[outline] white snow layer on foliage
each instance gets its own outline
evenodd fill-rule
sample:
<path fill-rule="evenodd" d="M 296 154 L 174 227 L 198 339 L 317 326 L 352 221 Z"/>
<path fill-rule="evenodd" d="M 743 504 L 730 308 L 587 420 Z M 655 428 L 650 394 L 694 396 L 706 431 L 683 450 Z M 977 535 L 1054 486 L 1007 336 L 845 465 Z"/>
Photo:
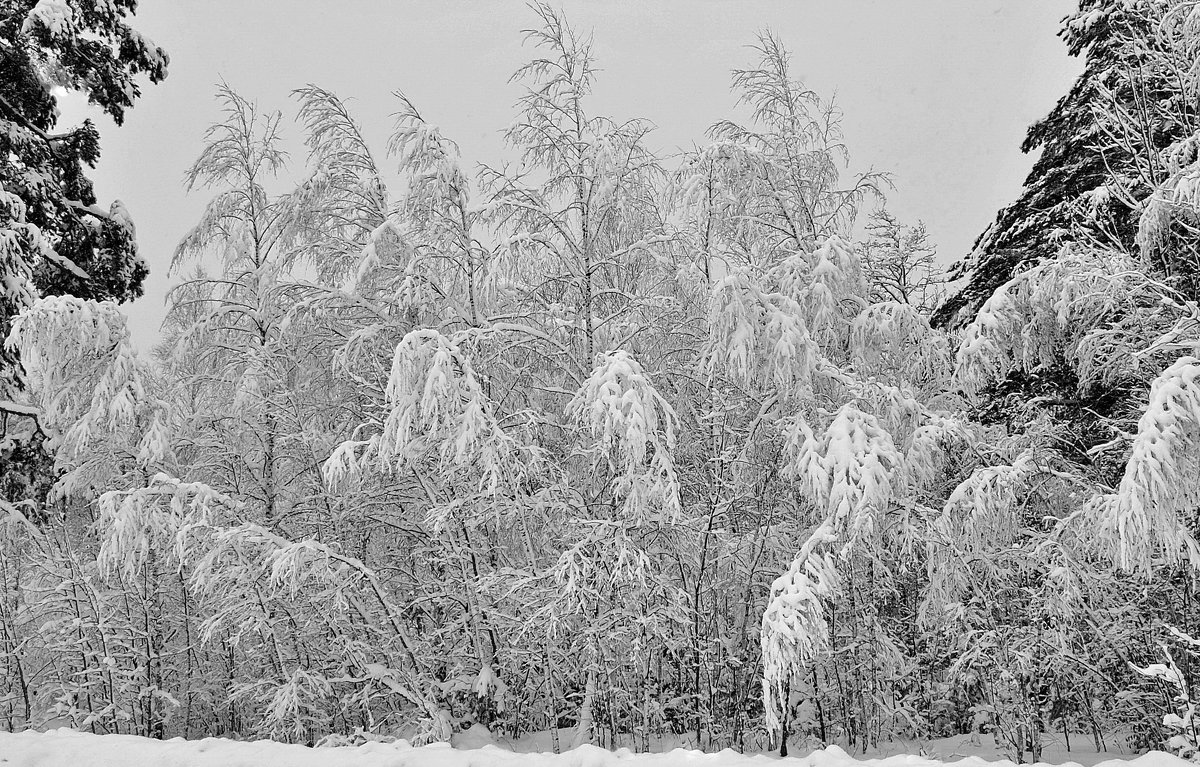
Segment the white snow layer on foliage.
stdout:
<path fill-rule="evenodd" d="M 1195 459 L 1200 440 L 1200 358 L 1181 357 L 1152 383 L 1149 401 L 1141 418 L 1121 483 L 1116 492 L 1095 497 L 1085 510 L 1084 518 L 1099 523 L 1099 545 L 1123 570 L 1148 572 L 1155 557 L 1161 554 L 1174 563 L 1187 558 L 1194 566 L 1200 565 L 1200 547 L 1182 522 L 1181 515 L 1200 506 L 1200 463 Z"/>
<path fill-rule="evenodd" d="M 1000 381 L 1013 370 L 1038 371 L 1057 363 L 1050 350 L 1060 350 L 1079 376 L 1081 395 L 1087 396 L 1090 383 L 1119 381 L 1125 371 L 1136 371 L 1135 360 L 1140 354 L 1132 341 L 1119 338 L 1152 338 L 1162 332 L 1162 325 L 1130 325 L 1115 333 L 1113 318 L 1129 314 L 1128 307 L 1151 303 L 1177 307 L 1168 290 L 1138 272 L 1133 262 L 1123 257 L 1065 249 L 1055 260 L 1041 263 L 997 289 L 968 328 L 957 354 L 955 380 L 965 390 L 975 392 Z M 1123 570 L 1148 574 L 1161 557 L 1172 563 L 1187 561 L 1200 566 L 1200 546 L 1183 524 L 1182 515 L 1200 504 L 1200 466 L 1194 458 L 1200 443 L 1200 360 L 1184 356 L 1161 373 L 1151 384 L 1148 403 L 1138 423 L 1122 480 L 1114 492 L 1095 495 L 1069 522 Z M 982 485 L 963 484 L 947 502 L 947 510 L 957 504 L 972 509 L 969 527 L 995 545 L 997 531 L 978 524 L 990 507 L 979 498 L 959 499 L 961 492 L 979 492 L 994 469 L 976 471 Z M 1172 343 L 1194 329 L 1190 312 L 1156 343 Z"/>
<path fill-rule="evenodd" d="M 386 390 L 389 411 L 378 433 L 365 441 L 353 440 L 342 443 L 326 462 L 323 469 L 326 480 L 333 486 L 359 473 L 364 462 L 374 459 L 382 471 L 398 471 L 417 464 L 424 456 L 435 452 L 444 467 L 480 467 L 480 484 L 493 493 L 498 484 L 505 455 L 515 450 L 512 441 L 498 425 L 491 405 L 468 357 L 456 343 L 434 330 L 418 330 L 408 333 L 397 345 Z"/>
<path fill-rule="evenodd" d="M 850 344 L 856 356 L 870 369 L 877 370 L 889 360 L 897 360 L 892 365 L 900 367 L 901 360 L 909 378 L 932 379 L 949 363 L 949 348 L 945 336 L 933 330 L 926 319 L 917 308 L 909 304 L 890 301 L 869 305 L 852 321 L 850 329 Z"/>
<path fill-rule="evenodd" d="M 28 33 L 35 24 L 39 24 L 47 29 L 53 37 L 65 37 L 69 35 L 73 27 L 75 18 L 73 10 L 69 4 L 63 0 L 38 0 L 34 7 L 29 11 L 22 25 L 22 32 Z"/>
<path fill-rule="evenodd" d="M 771 597 L 762 620 L 763 688 L 768 727 L 778 729 L 781 703 L 787 698 L 784 688 L 797 668 L 827 648 L 828 628 L 821 599 L 833 598 L 840 586 L 835 555 L 844 556 L 855 542 L 874 533 L 876 517 L 884 511 L 893 493 L 893 479 L 904 463 L 888 432 L 871 416 L 848 404 L 840 409 L 824 432 L 818 435 L 799 417 L 788 430 L 788 450 L 795 456 L 787 472 L 818 508 L 829 509 L 829 516 L 808 538 L 786 573 L 778 577 L 772 585 Z"/>
<path fill-rule="evenodd" d="M 670 405 L 655 389 L 639 363 L 627 352 L 616 351 L 605 354 L 579 391 L 567 406 L 567 413 L 597 438 L 608 462 L 610 471 L 616 473 L 613 490 L 623 499 L 626 512 L 632 519 L 645 519 L 656 508 L 669 518 L 679 513 L 679 488 L 671 452 L 674 448 L 676 415 Z"/>
<path fill-rule="evenodd" d="M 1200 213 L 1200 134 L 1192 134 L 1172 144 L 1164 152 L 1169 176 L 1146 201 L 1138 222 L 1137 244 L 1143 258 L 1153 258 L 1158 252 L 1168 248 L 1172 223 L 1183 222 L 1194 226 Z"/>
<path fill-rule="evenodd" d="M 830 512 L 829 523 L 847 547 L 873 528 L 876 514 L 885 508 L 892 495 L 892 475 L 903 463 L 903 458 L 895 446 L 891 436 L 870 414 L 864 413 L 850 403 L 838 410 L 829 426 L 818 436 L 803 421 L 798 419 L 789 431 L 789 449 L 795 451 L 795 462 L 784 472 L 794 479 L 819 509 L 826 509 Z"/>
<path fill-rule="evenodd" d="M 1127 355 L 1103 346 L 1101 333 L 1095 329 L 1110 326 L 1112 317 L 1128 313 L 1128 307 L 1143 301 L 1160 299 L 1151 283 L 1137 277 L 1136 265 L 1125 256 L 1076 250 L 1067 247 L 1054 259 L 1045 261 L 1020 274 L 997 289 L 983 305 L 972 323 L 967 327 L 956 356 L 955 382 L 967 392 L 977 393 L 990 384 L 1000 382 L 1014 369 L 1030 371 L 1041 365 L 1056 365 L 1058 353 L 1074 368 L 1083 383 L 1121 374 Z"/>
<path fill-rule="evenodd" d="M 36 399 L 29 403 L 40 411 L 41 424 L 50 436 L 49 446 L 59 450 L 59 465 L 70 472 L 94 457 L 97 447 L 107 433 L 144 419 L 146 427 L 136 457 L 142 465 L 160 459 L 167 450 L 166 434 L 144 387 L 148 373 L 132 346 L 124 315 L 113 301 L 95 302 L 68 296 L 51 296 L 39 299 L 16 319 L 6 344 L 20 353 L 29 389 Z M 68 475 L 60 480 L 60 488 L 70 488 L 75 480 Z"/>
<path fill-rule="evenodd" d="M 726 750 L 714 754 L 678 749 L 664 753 L 633 754 L 626 749 L 611 751 L 592 746 L 581 746 L 561 754 L 541 753 L 516 753 L 490 745 L 474 749 L 456 749 L 441 743 L 414 748 L 402 740 L 395 743 L 368 742 L 354 747 L 316 748 L 265 741 L 247 742 L 213 738 L 195 741 L 176 739 L 161 741 L 129 735 L 95 735 L 62 729 L 43 733 L 32 731 L 17 733 L 0 732 L 0 762 L 7 767 L 128 767 L 294 767 L 468 767 L 485 764 L 489 767 L 683 767 L 762 767 L 781 763 L 775 756 L 745 755 Z M 938 767 L 946 762 L 918 755 L 895 755 L 882 758 L 857 760 L 837 746 L 830 746 L 793 761 L 806 767 L 851 767 L 856 764 L 877 767 Z M 1112 759 L 1095 763 L 1095 767 L 1182 767 L 1189 762 L 1156 750 L 1130 760 Z M 1012 767 L 1013 762 L 969 756 L 953 763 L 962 767 Z M 1078 763 L 1066 762 L 1063 767 L 1079 767 Z"/>
<path fill-rule="evenodd" d="M 19 196 L 9 191 L 0 182 L 0 297 L 17 307 L 27 306 L 33 302 L 32 267 L 26 254 L 31 250 L 37 252 L 46 258 L 51 258 L 53 251 L 37 226 L 26 223 L 26 206 Z"/>

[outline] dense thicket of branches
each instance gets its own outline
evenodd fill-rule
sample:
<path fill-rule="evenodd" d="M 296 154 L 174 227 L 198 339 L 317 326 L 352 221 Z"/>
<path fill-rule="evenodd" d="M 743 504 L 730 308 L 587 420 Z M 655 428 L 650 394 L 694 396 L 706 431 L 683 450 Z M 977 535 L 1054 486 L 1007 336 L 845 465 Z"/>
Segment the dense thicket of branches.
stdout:
<path fill-rule="evenodd" d="M 883 741 L 989 730 L 1017 756 L 1038 755 L 1044 731 L 1156 745 L 1192 672 L 1181 653 L 1157 664 L 1168 625 L 1188 634 L 1200 616 L 1193 601 L 1200 409 L 1197 310 L 1176 255 L 1195 240 L 1196 133 L 1165 148 L 1141 147 L 1171 173 L 1127 200 L 1140 224 L 1135 252 L 1086 236 L 996 288 L 959 338 L 931 327 L 926 316 L 940 290 L 922 230 L 877 211 L 856 248 L 854 222 L 887 178 L 847 177 L 837 109 L 791 77 L 781 42 L 764 33 L 750 65 L 733 73 L 742 118 L 715 123 L 706 146 L 669 160 L 650 150 L 648 123 L 591 114 L 595 70 L 588 45 L 552 9 L 539 5 L 509 144 L 517 163 L 467 170 L 456 146 L 402 93 L 385 151 L 370 146 L 342 100 L 315 85 L 294 92 L 309 153 L 302 179 L 289 189 L 281 178 L 283 119 L 222 88 L 223 115 L 186 178 L 213 197 L 179 246 L 165 341 L 150 361 L 136 356 L 115 305 L 73 298 L 39 299 L 16 320 L 8 344 L 24 363 L 23 409 L 35 414 L 58 463 L 53 500 L 32 514 L 7 508 L 0 552 L 0 718 L 9 729 L 64 721 L 80 728 L 155 736 L 250 735 L 325 742 L 379 735 L 442 740 L 475 723 L 510 737 L 545 730 L 554 748 L 585 742 L 647 750 L 665 737 L 707 748 L 763 749 L 807 738 L 867 750 Z M 1146 66 L 1176 68 L 1182 90 L 1195 82 L 1182 68 L 1200 29 L 1193 2 L 1139 4 L 1156 42 Z M 1050 378 L 1049 394 L 1027 401 L 1000 395 Z M 1126 128 L 1121 110 L 1108 114 L 1113 135 Z M 1097 23 L 1087 8 L 1067 25 Z M 1097 400 L 1103 413 L 1072 417 Z"/>

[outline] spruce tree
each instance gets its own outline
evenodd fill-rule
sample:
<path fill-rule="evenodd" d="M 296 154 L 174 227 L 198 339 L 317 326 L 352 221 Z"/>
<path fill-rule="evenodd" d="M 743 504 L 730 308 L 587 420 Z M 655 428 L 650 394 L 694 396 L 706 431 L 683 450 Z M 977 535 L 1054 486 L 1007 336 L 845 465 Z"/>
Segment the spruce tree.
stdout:
<path fill-rule="evenodd" d="M 91 3 L 72 0 L 0 0 L 0 478 L 0 497 L 13 499 L 42 496 L 47 486 L 48 459 L 29 437 L 40 433 L 32 410 L 11 401 L 20 385 L 16 349 L 4 344 L 14 318 L 39 296 L 72 295 L 88 299 L 125 301 L 140 296 L 147 268 L 137 252 L 132 222 L 122 203 L 115 201 L 107 208 L 99 207 L 88 172 L 100 157 L 99 133 L 91 121 L 58 133 L 58 95 L 63 90 L 82 93 L 119 125 L 139 94 L 139 75 L 157 83 L 166 76 L 167 54 L 127 24 L 136 9 L 136 0 Z"/>
<path fill-rule="evenodd" d="M 1172 86 L 1163 73 L 1145 65 L 1147 49 L 1156 46 L 1155 30 L 1175 0 L 1081 0 L 1078 12 L 1065 18 L 1060 33 L 1072 56 L 1085 56 L 1084 71 L 1048 115 L 1029 128 L 1021 150 L 1027 153 L 1041 151 L 1018 199 L 998 212 L 996 219 L 978 238 L 971 253 L 951 269 L 951 279 L 967 278 L 965 284 L 942 304 L 934 315 L 935 325 L 964 326 L 998 287 L 1043 259 L 1055 257 L 1065 241 L 1090 241 L 1130 253 L 1134 248 L 1140 204 L 1157 182 L 1148 160 L 1179 137 L 1182 129 L 1176 120 L 1168 119 Z M 1111 116 L 1117 111 L 1139 116 L 1136 130 L 1115 130 Z"/>
<path fill-rule="evenodd" d="M 99 207 L 87 170 L 94 167 L 100 155 L 98 130 L 89 119 L 71 130 L 56 133 L 59 88 L 83 93 L 119 125 L 139 94 L 138 76 L 143 74 L 159 83 L 166 75 L 167 54 L 126 23 L 136 8 L 136 0 L 116 0 L 101 4 L 56 0 L 0 0 L 0 337 L 6 336 L 13 317 L 40 295 L 70 294 L 85 298 L 126 300 L 140 296 L 147 269 L 136 249 L 133 226 L 123 205 L 115 200 L 107 210 Z M 16 363 L 11 350 L 0 350 L 0 380 L 11 377 Z"/>

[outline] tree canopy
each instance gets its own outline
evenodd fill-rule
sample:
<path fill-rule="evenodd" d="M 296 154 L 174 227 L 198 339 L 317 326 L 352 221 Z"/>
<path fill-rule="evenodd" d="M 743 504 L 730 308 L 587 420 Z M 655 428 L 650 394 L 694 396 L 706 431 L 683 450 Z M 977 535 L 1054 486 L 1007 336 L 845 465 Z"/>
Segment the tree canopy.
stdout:
<path fill-rule="evenodd" d="M 167 54 L 128 25 L 136 6 L 135 0 L 111 0 L 101 3 L 66 0 L 7 0 L 0 4 L 0 334 L 7 336 L 14 318 L 41 296 L 72 295 L 88 299 L 125 301 L 140 296 L 147 268 L 137 252 L 133 222 L 119 199 L 101 208 L 87 174 L 100 158 L 100 136 L 91 120 L 62 131 L 58 123 L 58 92 L 80 92 L 119 124 L 140 93 L 139 76 L 158 83 L 166 76 Z M 12 404 L 12 389 L 21 385 L 18 361 L 10 347 L 0 348 L 0 433 L 6 441 L 0 468 L 6 474 L 21 472 L 33 458 L 26 445 L 7 444 L 14 433 L 27 434 L 30 424 L 12 425 L 27 414 Z"/>
<path fill-rule="evenodd" d="M 968 286 L 929 321 L 942 287 L 922 225 L 900 222 L 883 207 L 887 174 L 851 174 L 837 107 L 796 78 L 784 42 L 764 31 L 731 79 L 738 109 L 712 125 L 705 144 L 669 158 L 652 150 L 650 122 L 596 114 L 592 91 L 603 86 L 590 44 L 552 6 L 534 5 L 505 162 L 472 166 L 416 102 L 397 91 L 391 137 L 377 148 L 343 99 L 314 83 L 294 91 L 295 123 L 227 87 L 186 185 L 209 201 L 176 250 L 164 341 L 150 356 L 136 354 L 116 301 L 124 292 L 56 296 L 28 278 L 5 348 L 22 363 L 25 386 L 6 407 L 38 424 L 56 464 L 49 499 L 4 505 L 0 523 L 0 717 L 10 729 L 67 720 L 75 727 L 157 736 L 245 735 L 335 745 L 382 737 L 448 741 L 473 726 L 514 737 L 542 732 L 554 749 L 586 743 L 646 750 L 668 742 L 757 751 L 833 741 L 864 753 L 887 742 L 989 730 L 1015 759 L 1038 758 L 1049 728 L 1104 744 L 1117 731 L 1135 747 L 1196 748 L 1190 698 L 1196 600 L 1200 346 L 1193 260 L 1198 205 L 1194 70 L 1200 3 L 1141 0 L 1086 3 L 1064 23 L 1068 44 L 1089 57 L 1086 74 L 1029 140 L 1046 148 L 1024 195 L 985 237 Z M 45 1 L 26 13 L 20 34 L 54 41 L 72 6 Z M 303 135 L 308 156 L 289 169 L 282 146 L 287 130 Z M 162 76 L 148 46 L 128 69 Z M 110 221 L 80 199 L 82 221 Z"/>

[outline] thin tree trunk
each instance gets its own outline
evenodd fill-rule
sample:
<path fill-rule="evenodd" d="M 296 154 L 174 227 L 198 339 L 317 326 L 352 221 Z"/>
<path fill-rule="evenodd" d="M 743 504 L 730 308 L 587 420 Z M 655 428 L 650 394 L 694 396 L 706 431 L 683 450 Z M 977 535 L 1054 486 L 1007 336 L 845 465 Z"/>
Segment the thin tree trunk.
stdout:
<path fill-rule="evenodd" d="M 593 661 L 588 668 L 583 698 L 579 710 L 576 732 L 572 742 L 572 748 L 591 743 L 594 728 L 593 709 L 597 683 L 595 661 Z"/>

